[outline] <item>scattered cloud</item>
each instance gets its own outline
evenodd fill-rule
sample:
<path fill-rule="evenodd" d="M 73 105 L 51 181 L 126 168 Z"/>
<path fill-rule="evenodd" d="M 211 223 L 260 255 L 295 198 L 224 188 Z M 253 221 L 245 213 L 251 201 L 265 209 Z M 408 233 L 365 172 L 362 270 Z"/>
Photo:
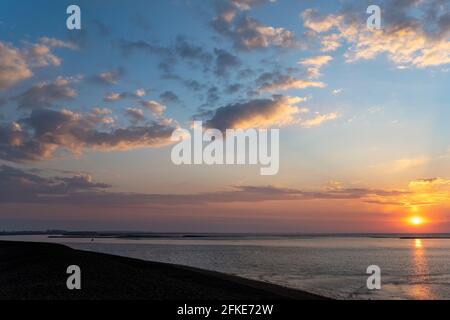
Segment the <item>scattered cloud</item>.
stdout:
<path fill-rule="evenodd" d="M 119 68 L 108 71 L 101 72 L 93 77 L 92 80 L 101 84 L 117 84 L 118 80 L 122 77 L 124 73 L 124 69 L 122 68 Z"/>
<path fill-rule="evenodd" d="M 181 101 L 177 94 L 171 91 L 166 91 L 161 94 L 160 95 L 161 100 L 165 103 L 168 104 L 173 103 L 177 104 L 181 103 Z"/>
<path fill-rule="evenodd" d="M 173 49 L 174 53 L 180 58 L 185 60 L 196 61 L 200 62 L 202 64 L 208 64 L 214 59 L 211 53 L 205 51 L 203 47 L 199 45 L 195 45 L 187 40 L 185 37 L 179 36 L 176 39 Z"/>
<path fill-rule="evenodd" d="M 338 89 L 331 90 L 333 91 L 331 92 L 335 95 L 339 95 L 338 94 L 342 93 L 343 90 L 340 88 Z"/>
<path fill-rule="evenodd" d="M 39 108 L 50 107 L 59 101 L 63 101 L 73 99 L 77 96 L 77 92 L 70 85 L 80 81 L 79 77 L 70 78 L 58 77 L 52 82 L 42 82 L 35 85 L 13 99 L 17 101 L 18 108 L 34 109 Z"/>
<path fill-rule="evenodd" d="M 345 55 L 347 62 L 372 59 L 381 54 L 386 54 L 389 59 L 397 65 L 423 68 L 450 64 L 450 42 L 449 38 L 450 30 L 448 3 L 440 0 L 422 1 L 403 1 L 399 3 L 392 0 L 385 5 L 389 10 L 384 10 L 382 30 L 373 30 L 363 27 L 365 22 L 359 11 L 360 7 L 355 8 L 347 7 L 338 14 L 322 15 L 315 9 L 306 9 L 301 15 L 305 27 L 316 33 L 322 44 L 324 52 L 334 50 L 345 43 L 349 45 Z"/>
<path fill-rule="evenodd" d="M 59 66 L 61 63 L 61 59 L 52 52 L 52 48 L 61 48 L 74 49 L 78 48 L 72 43 L 66 42 L 53 38 L 43 37 L 36 43 L 27 43 L 21 48 L 17 48 L 10 44 L 6 43 L 0 41 L 0 90 L 4 90 L 9 88 L 23 80 L 29 78 L 33 75 L 32 69 L 35 68 L 49 66 Z"/>
<path fill-rule="evenodd" d="M 214 30 L 223 36 L 230 38 L 233 42 L 235 49 L 248 50 L 267 48 L 271 46 L 278 47 L 293 47 L 297 44 L 294 33 L 284 28 L 268 26 L 261 23 L 257 20 L 247 16 L 244 12 L 255 6 L 275 1 L 224 1 L 216 6 L 217 15 L 211 23 Z"/>
<path fill-rule="evenodd" d="M 215 50 L 214 48 L 215 58 L 215 69 L 214 71 L 217 76 L 222 77 L 227 76 L 230 70 L 233 70 L 240 67 L 241 66 L 241 62 L 239 58 L 225 50 L 216 48 Z"/>
<path fill-rule="evenodd" d="M 153 100 L 141 100 L 140 103 L 141 106 L 146 108 L 150 110 L 154 115 L 159 115 L 163 114 L 166 109 L 166 106 L 161 104 L 160 103 Z"/>
<path fill-rule="evenodd" d="M 135 124 L 137 123 L 145 120 L 145 117 L 144 110 L 143 110 L 139 108 L 128 108 L 125 110 L 125 114 L 129 117 L 131 122 Z"/>
<path fill-rule="evenodd" d="M 143 97 L 146 95 L 146 91 L 143 89 L 137 89 L 136 91 L 132 92 L 124 92 L 120 93 L 116 92 L 112 92 L 106 93 L 103 99 L 104 102 L 115 102 L 124 99 L 131 98 L 138 99 Z"/>
<path fill-rule="evenodd" d="M 316 56 L 300 60 L 298 63 L 302 65 L 307 67 L 307 73 L 309 78 L 317 78 L 321 76 L 320 69 L 324 66 L 328 64 L 333 58 L 331 56 L 325 55 L 319 55 L 321 56 Z"/>
<path fill-rule="evenodd" d="M 259 85 L 258 92 L 268 92 L 283 91 L 293 89 L 303 89 L 311 87 L 322 88 L 326 86 L 326 84 L 322 82 L 300 79 L 298 79 L 292 76 L 283 74 L 276 72 L 268 72 L 261 75 L 257 80 L 257 82 Z"/>
<path fill-rule="evenodd" d="M 309 128 L 321 125 L 325 122 L 337 119 L 338 118 L 338 114 L 334 112 L 330 113 L 324 114 L 316 113 L 313 118 L 301 121 L 301 126 L 306 127 L 304 128 Z"/>
<path fill-rule="evenodd" d="M 22 80 L 30 78 L 33 74 L 29 65 L 26 59 L 22 53 L 18 49 L 3 43 L 4 42 L 0 42 L 0 90 L 4 90 L 9 88 Z"/>
<path fill-rule="evenodd" d="M 296 105 L 304 100 L 303 98 L 286 96 L 275 96 L 270 99 L 258 99 L 240 103 L 231 104 L 218 108 L 210 119 L 206 121 L 206 126 L 222 130 L 240 128 L 244 129 L 249 128 L 280 126 L 289 125 L 296 121 L 295 117 L 298 113 L 306 111 Z"/>

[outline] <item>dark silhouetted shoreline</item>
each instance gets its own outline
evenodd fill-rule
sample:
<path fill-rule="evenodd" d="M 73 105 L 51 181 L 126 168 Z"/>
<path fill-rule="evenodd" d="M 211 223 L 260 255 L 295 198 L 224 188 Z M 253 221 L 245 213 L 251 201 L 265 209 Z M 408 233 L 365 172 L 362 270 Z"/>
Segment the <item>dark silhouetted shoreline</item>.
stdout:
<path fill-rule="evenodd" d="M 0 299 L 7 300 L 74 299 L 135 299 L 158 300 L 306 300 L 326 299 L 320 296 L 297 290 L 211 271 L 176 265 L 146 261 L 130 258 L 77 250 L 58 244 L 22 242 L 0 241 Z M 67 277 L 66 270 L 69 265 L 77 265 L 81 268 L 82 282 L 82 290 L 68 290 L 66 286 Z"/>

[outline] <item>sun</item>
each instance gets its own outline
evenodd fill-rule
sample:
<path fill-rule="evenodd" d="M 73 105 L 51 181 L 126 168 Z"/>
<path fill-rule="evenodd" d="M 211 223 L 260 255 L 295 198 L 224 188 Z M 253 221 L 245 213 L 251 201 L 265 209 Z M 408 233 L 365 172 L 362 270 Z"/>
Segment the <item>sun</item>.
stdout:
<path fill-rule="evenodd" d="M 422 225 L 424 223 L 424 219 L 422 217 L 418 216 L 414 216 L 409 218 L 409 223 L 416 226 Z"/>

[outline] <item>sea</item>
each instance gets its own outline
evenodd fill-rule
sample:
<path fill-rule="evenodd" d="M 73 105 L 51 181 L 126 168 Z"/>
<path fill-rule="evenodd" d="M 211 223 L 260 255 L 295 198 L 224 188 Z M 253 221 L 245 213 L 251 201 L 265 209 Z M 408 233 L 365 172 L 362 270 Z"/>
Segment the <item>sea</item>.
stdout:
<path fill-rule="evenodd" d="M 148 237 L 116 237 L 112 236 L 99 238 L 83 237 L 70 238 L 39 235 L 0 236 L 0 240 L 33 241 L 62 243 L 76 249 L 105 253 L 147 260 L 183 265 L 216 271 L 302 290 L 332 298 L 345 299 L 450 299 L 450 235 L 441 235 L 437 238 L 421 235 L 269 235 L 244 234 L 154 234 Z M 370 266 L 378 266 L 380 273 L 380 289 L 374 288 L 367 283 L 374 283 Z"/>

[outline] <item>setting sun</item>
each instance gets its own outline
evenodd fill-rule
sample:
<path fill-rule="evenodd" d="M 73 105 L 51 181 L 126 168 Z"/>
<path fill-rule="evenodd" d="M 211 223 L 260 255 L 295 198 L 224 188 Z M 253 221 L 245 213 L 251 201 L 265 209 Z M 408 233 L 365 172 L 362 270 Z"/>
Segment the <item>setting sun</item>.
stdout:
<path fill-rule="evenodd" d="M 410 224 L 415 225 L 422 225 L 424 223 L 424 219 L 422 217 L 416 216 L 414 216 L 409 219 Z"/>

